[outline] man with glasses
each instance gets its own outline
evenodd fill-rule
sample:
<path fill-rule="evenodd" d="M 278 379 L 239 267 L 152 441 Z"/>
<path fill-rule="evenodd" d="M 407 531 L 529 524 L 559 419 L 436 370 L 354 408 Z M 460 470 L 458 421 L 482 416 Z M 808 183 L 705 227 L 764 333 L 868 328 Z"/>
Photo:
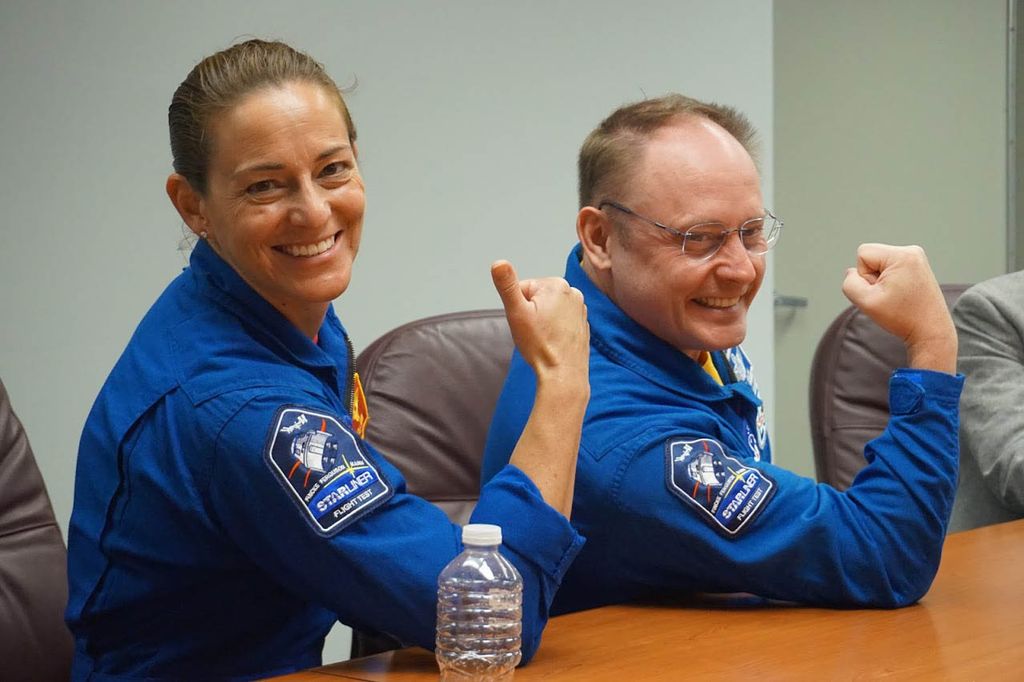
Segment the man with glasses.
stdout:
<path fill-rule="evenodd" d="M 588 136 L 580 152 L 579 242 L 569 256 L 565 278 L 584 293 L 591 327 L 591 398 L 583 428 L 572 520 L 588 541 L 564 580 L 553 609 L 562 612 L 619 602 L 698 592 L 748 592 L 769 598 L 826 605 L 895 607 L 913 603 L 926 592 L 936 572 L 957 481 L 957 406 L 963 380 L 955 372 L 956 336 L 940 290 L 921 248 L 862 245 L 842 287 L 847 296 L 877 323 L 906 341 L 910 366 L 895 372 L 890 384 L 891 420 L 885 432 L 866 447 L 868 465 L 845 493 L 773 466 L 763 405 L 749 360 L 739 346 L 745 337 L 747 312 L 762 283 L 767 252 L 778 241 L 783 222 L 763 205 L 759 176 L 750 151 L 755 132 L 746 118 L 734 110 L 673 94 L 619 108 Z M 483 472 L 485 481 L 505 463 L 531 408 L 536 382 L 527 365 L 516 355 L 491 426 Z"/>

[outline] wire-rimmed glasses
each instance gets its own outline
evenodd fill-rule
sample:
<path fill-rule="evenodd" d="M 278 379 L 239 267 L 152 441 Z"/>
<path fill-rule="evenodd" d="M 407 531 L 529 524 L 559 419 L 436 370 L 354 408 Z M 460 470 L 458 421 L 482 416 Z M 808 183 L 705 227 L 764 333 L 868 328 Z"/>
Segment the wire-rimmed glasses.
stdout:
<path fill-rule="evenodd" d="M 784 222 L 767 209 L 764 216 L 750 219 L 736 228 L 728 228 L 720 223 L 704 223 L 693 226 L 685 230 L 680 230 L 646 217 L 615 201 L 606 200 L 597 205 L 599 210 L 609 206 L 682 239 L 682 252 L 700 262 L 708 260 L 714 256 L 732 233 L 737 233 L 746 250 L 752 255 L 762 255 L 768 252 L 779 239 Z"/>

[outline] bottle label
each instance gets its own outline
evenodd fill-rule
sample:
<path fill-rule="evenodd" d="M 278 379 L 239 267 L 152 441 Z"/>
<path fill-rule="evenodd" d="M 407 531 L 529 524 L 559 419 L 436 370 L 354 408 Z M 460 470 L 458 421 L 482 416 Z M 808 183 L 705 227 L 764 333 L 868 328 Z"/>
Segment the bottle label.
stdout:
<path fill-rule="evenodd" d="M 365 513 L 387 501 L 395 493 L 370 457 L 360 446 L 358 439 L 333 416 L 302 407 L 285 406 L 277 411 L 264 453 L 265 460 L 315 530 L 321 535 L 332 536 Z"/>

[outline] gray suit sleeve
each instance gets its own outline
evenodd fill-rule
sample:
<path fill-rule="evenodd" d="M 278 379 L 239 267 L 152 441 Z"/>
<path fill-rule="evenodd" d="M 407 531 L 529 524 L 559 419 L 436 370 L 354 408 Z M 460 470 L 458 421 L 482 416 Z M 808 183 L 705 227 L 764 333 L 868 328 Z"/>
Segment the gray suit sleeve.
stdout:
<path fill-rule="evenodd" d="M 964 293 L 955 306 L 953 314 L 959 337 L 959 369 L 967 378 L 961 402 L 961 437 L 965 456 L 974 459 L 987 487 L 1000 503 L 1016 513 L 1024 513 L 1024 273 L 1015 273 L 976 286 Z"/>

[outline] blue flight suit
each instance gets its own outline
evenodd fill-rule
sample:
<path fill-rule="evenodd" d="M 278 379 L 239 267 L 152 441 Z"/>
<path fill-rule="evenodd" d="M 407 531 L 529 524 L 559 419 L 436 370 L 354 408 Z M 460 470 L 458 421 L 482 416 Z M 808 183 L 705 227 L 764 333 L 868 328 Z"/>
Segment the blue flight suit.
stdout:
<path fill-rule="evenodd" d="M 958 468 L 958 400 L 964 378 L 937 372 L 897 369 L 890 381 L 891 418 L 885 431 L 865 447 L 868 464 L 845 493 L 772 465 L 761 401 L 748 363 L 739 348 L 711 354 L 724 384 L 719 386 L 699 365 L 634 322 L 591 282 L 581 266 L 579 245 L 569 255 L 565 279 L 584 294 L 591 328 L 590 395 L 580 446 L 572 520 L 588 541 L 566 576 L 552 609 L 554 614 L 607 604 L 690 593 L 749 592 L 768 598 L 832 606 L 894 607 L 910 604 L 925 594 L 936 572 L 956 487 Z M 482 478 L 485 482 L 501 470 L 526 420 L 536 383 L 521 357 L 514 357 L 489 433 Z"/>
<path fill-rule="evenodd" d="M 330 309 L 315 345 L 254 291 L 202 240 L 194 249 L 190 267 L 174 280 L 145 317 L 97 397 L 81 438 L 69 540 L 70 601 L 65 615 L 76 640 L 73 679 L 251 679 L 319 665 L 324 637 L 337 619 L 356 628 L 389 633 L 405 643 L 433 648 L 437 581 L 441 569 L 460 551 L 460 531 L 438 507 L 407 493 L 402 474 L 353 432 L 351 414 L 353 359 L 346 331 Z M 471 522 L 502 525 L 505 553 L 524 577 L 523 654 L 529 660 L 538 646 L 553 595 L 583 541 L 565 518 L 544 502 L 536 486 L 518 469 L 509 465 L 483 491 Z"/>

